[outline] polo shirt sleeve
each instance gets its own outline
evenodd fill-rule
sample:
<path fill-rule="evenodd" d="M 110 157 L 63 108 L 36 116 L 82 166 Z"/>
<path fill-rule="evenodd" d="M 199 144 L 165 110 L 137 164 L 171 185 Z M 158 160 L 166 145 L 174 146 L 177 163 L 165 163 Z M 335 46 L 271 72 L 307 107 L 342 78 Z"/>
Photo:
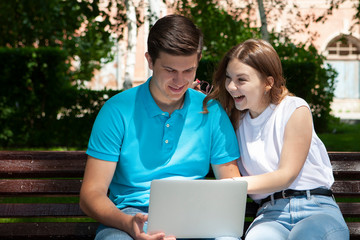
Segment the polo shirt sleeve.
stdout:
<path fill-rule="evenodd" d="M 103 160 L 115 162 L 119 160 L 120 152 L 123 138 L 124 134 L 124 122 L 122 117 L 121 112 L 115 101 L 113 101 L 110 98 L 104 105 L 97 116 L 93 126 L 88 145 L 87 154 L 95 158 Z"/>
<path fill-rule="evenodd" d="M 222 164 L 238 159 L 240 156 L 240 152 L 235 132 L 233 127 L 225 111 L 217 101 L 215 101 L 210 103 L 210 105 L 214 105 L 212 109 L 209 109 L 209 114 L 211 114 L 212 125 L 211 148 L 211 164 Z"/>

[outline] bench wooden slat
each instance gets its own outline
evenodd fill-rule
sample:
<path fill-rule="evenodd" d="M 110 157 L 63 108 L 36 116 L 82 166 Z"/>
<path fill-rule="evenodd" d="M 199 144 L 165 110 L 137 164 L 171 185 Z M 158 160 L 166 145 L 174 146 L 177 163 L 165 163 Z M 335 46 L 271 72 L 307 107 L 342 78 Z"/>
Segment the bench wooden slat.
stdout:
<path fill-rule="evenodd" d="M 333 169 L 333 171 L 338 172 L 355 173 L 359 173 L 360 171 L 360 160 L 358 161 L 331 161 Z M 358 177 L 360 177 L 359 175 Z"/>
<path fill-rule="evenodd" d="M 356 202 L 357 203 L 342 202 L 338 202 L 339 207 L 344 217 L 360 217 L 360 203 Z"/>
<path fill-rule="evenodd" d="M 78 203 L 14 203 L 5 203 L 0 205 L 0 217 L 7 218 L 14 217 L 12 218 L 29 217 L 84 217 L 86 216 L 81 210 Z"/>
<path fill-rule="evenodd" d="M 93 239 L 97 228 L 99 224 L 94 222 L 75 222 L 71 223 L 55 222 L 40 222 L 38 223 L 4 223 L 0 224 L 0 239 L 11 236 L 14 238 L 18 237 L 22 237 L 27 239 L 33 237 L 36 239 L 41 239 L 41 237 L 45 237 L 52 236 L 51 238 L 55 238 L 60 235 L 66 239 Z"/>
<path fill-rule="evenodd" d="M 65 159 L 70 160 L 86 160 L 87 156 L 84 151 L 0 151 L 0 160 L 61 160 Z"/>
<path fill-rule="evenodd" d="M 29 177 L 33 178 L 60 177 L 83 177 L 84 168 L 85 168 L 86 161 L 85 159 L 81 161 L 69 159 L 55 159 L 51 160 L 0 160 L 0 178 L 25 178 Z"/>
<path fill-rule="evenodd" d="M 347 222 L 348 227 L 350 232 L 350 240 L 360 240 L 360 222 Z"/>
<path fill-rule="evenodd" d="M 335 181 L 332 187 L 335 197 L 345 197 L 347 196 L 360 197 L 360 181 Z"/>
<path fill-rule="evenodd" d="M 331 161 L 359 161 L 360 159 L 360 152 L 337 152 L 331 151 L 333 152 L 328 152 L 329 157 Z"/>
<path fill-rule="evenodd" d="M 336 180 L 340 179 L 360 180 L 360 152 L 329 152 L 329 158 L 330 158 L 333 169 L 333 173 Z"/>
<path fill-rule="evenodd" d="M 28 204 L 0 204 L 0 217 L 46 217 L 50 216 L 63 217 L 73 217 L 86 216 L 81 210 L 77 203 L 66 203 L 62 204 L 58 203 L 52 203 L 38 204 L 34 203 Z M 338 203 L 341 210 L 346 217 L 356 217 L 360 216 L 360 203 Z M 251 202 L 247 204 L 246 216 L 254 216 L 258 208 L 258 204 Z"/>
<path fill-rule="evenodd" d="M 333 161 L 331 162 L 333 169 L 333 174 L 335 179 L 338 180 L 344 179 L 355 180 L 360 180 L 360 160 L 358 161 Z"/>
<path fill-rule="evenodd" d="M 14 195 L 14 196 L 19 195 L 37 195 L 41 194 L 46 195 L 78 195 L 81 187 L 82 179 L 0 179 L 0 195 L 4 196 L 5 195 L 9 196 Z"/>
<path fill-rule="evenodd" d="M 57 177 L 83 177 L 83 173 L 86 162 L 87 156 L 84 151 L 72 151 L 68 152 L 54 151 L 56 152 L 48 151 L 36 151 L 32 152 L 22 151 L 0 151 L 0 178 L 25 178 L 30 177 L 34 178 Z"/>

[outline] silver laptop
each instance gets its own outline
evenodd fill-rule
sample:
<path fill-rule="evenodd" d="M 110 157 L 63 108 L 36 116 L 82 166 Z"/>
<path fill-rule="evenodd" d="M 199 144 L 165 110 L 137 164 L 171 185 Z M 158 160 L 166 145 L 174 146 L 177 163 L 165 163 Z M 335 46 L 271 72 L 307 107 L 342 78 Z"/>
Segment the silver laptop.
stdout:
<path fill-rule="evenodd" d="M 247 182 L 243 181 L 223 180 L 154 180 L 151 184 L 148 223 L 147 233 L 163 232 L 168 236 L 174 236 L 177 238 L 212 238 L 224 236 L 241 237 L 243 232 L 244 221 L 247 195 Z"/>

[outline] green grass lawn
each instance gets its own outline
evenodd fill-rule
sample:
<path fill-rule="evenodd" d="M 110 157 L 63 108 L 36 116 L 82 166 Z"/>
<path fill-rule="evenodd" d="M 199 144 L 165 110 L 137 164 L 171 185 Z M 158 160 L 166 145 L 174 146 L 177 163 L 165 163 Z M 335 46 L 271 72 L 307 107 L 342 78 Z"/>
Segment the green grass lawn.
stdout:
<path fill-rule="evenodd" d="M 360 124 L 350 124 L 342 123 L 338 122 L 331 125 L 330 130 L 332 132 L 318 134 L 318 135 L 325 145 L 328 151 L 349 151 L 360 152 Z"/>

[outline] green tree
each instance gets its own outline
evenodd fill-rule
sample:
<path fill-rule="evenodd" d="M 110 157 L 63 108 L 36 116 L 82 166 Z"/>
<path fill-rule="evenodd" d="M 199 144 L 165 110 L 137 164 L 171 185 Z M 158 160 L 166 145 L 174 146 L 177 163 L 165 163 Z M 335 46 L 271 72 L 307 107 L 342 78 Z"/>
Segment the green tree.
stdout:
<path fill-rule="evenodd" d="M 253 28 L 257 9 L 257 6 L 249 4 L 244 1 L 244 8 L 236 8 L 231 5 L 232 1 L 227 0 L 227 8 L 220 6 L 218 1 L 210 0 L 181 0 L 178 4 L 178 11 L 183 14 L 190 17 L 202 30 L 204 34 L 204 59 L 200 62 L 197 75 L 200 79 L 209 81 L 216 65 L 219 60 L 223 55 L 227 51 L 233 46 L 249 38 L 259 38 L 262 36 L 260 28 Z M 316 129 L 320 132 L 326 130 L 330 119 L 330 104 L 333 98 L 334 84 L 336 73 L 331 67 L 324 65 L 324 57 L 309 43 L 294 44 L 286 34 L 287 32 L 280 33 L 271 33 L 269 40 L 277 51 L 282 61 L 284 70 L 284 74 L 288 81 L 288 89 L 296 95 L 305 99 L 309 104 L 312 110 Z M 270 3 L 278 6 L 279 14 L 285 7 L 285 3 L 277 0 Z M 268 14 L 269 10 L 265 7 L 264 14 Z"/>
<path fill-rule="evenodd" d="M 73 79 L 88 80 L 91 78 L 94 68 L 99 68 L 101 61 L 111 60 L 111 56 L 109 53 L 114 44 L 114 40 L 122 38 L 123 27 L 126 20 L 123 1 L 109 1 L 107 5 L 100 8 L 100 0 L 84 0 L 80 1 L 64 0 L 12 0 L 10 1 L 0 1 L 0 47 L 20 48 L 23 47 L 59 47 L 63 49 L 68 53 L 69 61 L 75 60 L 79 62 L 78 67 L 72 72 Z M 112 19 L 109 13 L 112 7 L 117 8 L 117 15 Z"/>
<path fill-rule="evenodd" d="M 236 44 L 249 38 L 257 37 L 261 36 L 257 28 L 252 28 L 250 18 L 242 18 L 246 15 L 249 16 L 250 8 L 236 8 L 229 2 L 229 7 L 225 9 L 218 5 L 218 1 L 212 0 L 195 0 L 191 1 L 187 0 L 179 0 L 176 6 L 177 12 L 186 16 L 193 20 L 193 21 L 202 31 L 204 35 L 204 45 L 203 58 L 217 61 L 223 56 L 230 46 L 236 45 Z"/>

